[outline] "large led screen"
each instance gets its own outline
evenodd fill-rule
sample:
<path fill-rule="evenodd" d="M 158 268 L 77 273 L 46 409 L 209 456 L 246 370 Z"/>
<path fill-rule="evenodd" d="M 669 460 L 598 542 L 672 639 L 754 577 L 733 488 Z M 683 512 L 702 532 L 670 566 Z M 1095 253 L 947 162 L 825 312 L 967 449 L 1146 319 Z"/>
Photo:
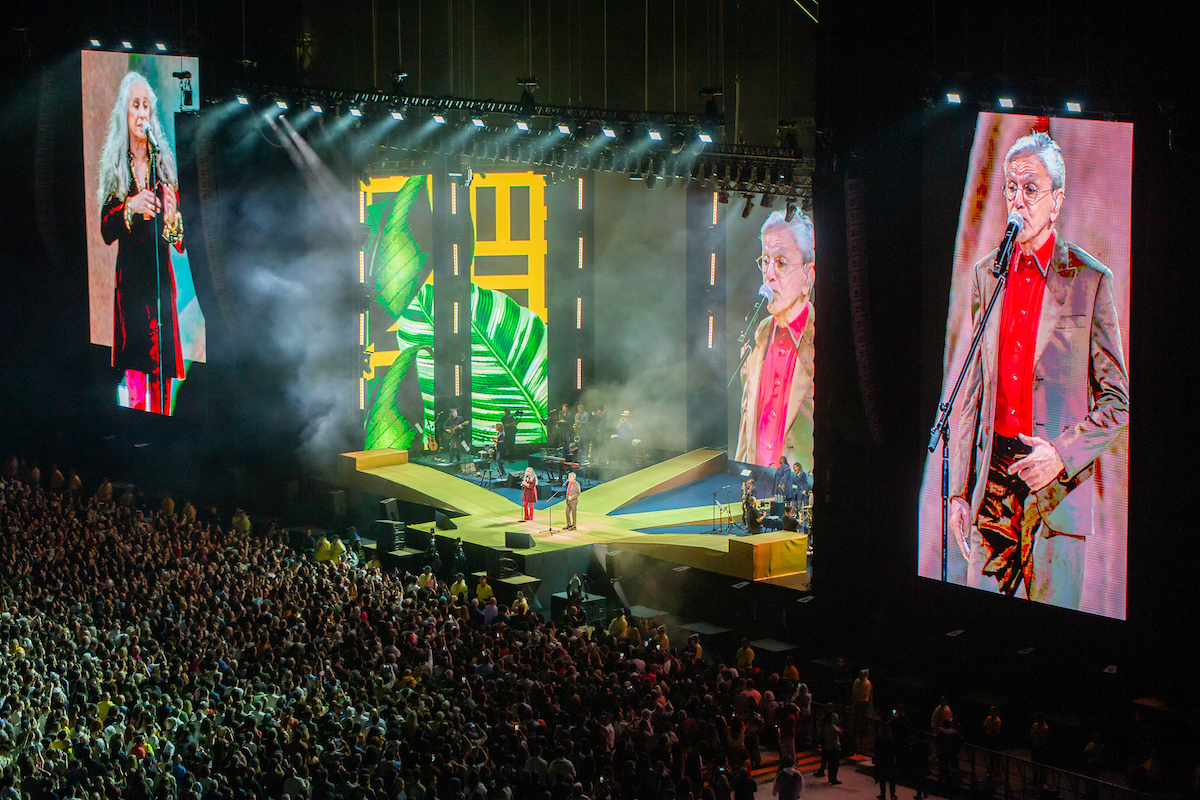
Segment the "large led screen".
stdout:
<path fill-rule="evenodd" d="M 1119 619 L 1126 619 L 1129 374 L 1130 230 L 1132 125 L 1118 122 L 979 113 L 961 184 L 927 187 L 927 191 L 961 193 L 951 270 L 940 399 L 945 404 L 965 363 L 961 390 L 950 409 L 948 442 L 949 532 L 943 567 L 942 446 L 934 446 L 927 460 L 920 498 L 918 574 L 974 588 Z M 972 339 L 999 284 L 996 271 L 1007 266 L 1006 278 L 969 361 Z M 1011 258 L 1002 266 L 997 254 L 1010 229 L 1015 233 Z M 934 143 L 938 152 L 952 159 L 957 142 Z"/>
<path fill-rule="evenodd" d="M 81 55 L 82 104 L 90 329 L 90 342 L 110 350 L 111 382 L 118 405 L 168 415 L 174 411 L 174 400 L 193 363 L 206 361 L 205 320 L 197 299 L 187 252 L 180 208 L 176 150 L 175 112 L 199 107 L 199 59 L 192 57 L 85 51 Z"/>
<path fill-rule="evenodd" d="M 491 172 L 476 175 L 469 188 L 473 245 L 454 248 L 455 267 L 471 270 L 470 307 L 460 309 L 453 324 L 470 326 L 471 408 L 456 409 L 471 429 L 460 437 L 466 442 L 492 442 L 507 412 L 511 414 L 517 443 L 545 441 L 548 398 L 545 278 L 545 178 L 536 172 Z M 440 432 L 449 420 L 437 418 L 434 390 L 434 279 L 426 263 L 433 245 L 429 224 L 431 206 L 430 175 L 375 177 L 361 185 L 369 241 L 363 251 L 362 279 L 379 293 L 362 319 L 362 337 L 368 352 L 361 401 L 366 412 L 364 442 L 366 448 L 390 447 L 400 449 L 446 442 Z M 511 203 L 521 202 L 527 224 L 519 232 L 512 229 Z M 519 258 L 522 269 L 502 269 L 495 265 L 510 263 Z"/>

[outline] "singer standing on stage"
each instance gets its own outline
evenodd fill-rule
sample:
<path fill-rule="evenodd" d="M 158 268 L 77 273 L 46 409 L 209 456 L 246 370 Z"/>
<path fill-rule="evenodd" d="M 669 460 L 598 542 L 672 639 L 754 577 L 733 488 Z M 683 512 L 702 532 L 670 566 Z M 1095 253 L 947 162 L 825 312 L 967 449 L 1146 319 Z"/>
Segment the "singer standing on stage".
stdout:
<path fill-rule="evenodd" d="M 537 491 L 538 479 L 532 467 L 526 467 L 522 481 L 522 496 L 524 516 L 524 521 L 529 521 L 533 519 L 534 506 L 537 501 Z"/>
<path fill-rule="evenodd" d="M 1066 198 L 1066 169 L 1060 148 L 1046 133 L 1036 132 L 1017 140 L 1006 154 L 1004 194 L 1008 210 L 1022 219 L 1005 287 L 990 318 L 981 345 L 968 367 L 958 403 L 959 423 L 951 433 L 950 492 L 950 528 L 968 562 L 967 585 L 1074 609 L 1080 606 L 1087 538 L 1091 534 L 1095 462 L 1128 424 L 1128 383 L 1110 270 L 1076 245 L 1061 240 L 1054 227 Z M 996 249 L 974 265 L 971 304 L 973 327 L 977 325 L 998 282 L 993 273 Z"/>
<path fill-rule="evenodd" d="M 759 234 L 763 253 L 757 261 L 764 283 L 773 293 L 766 309 L 772 316 L 758 324 L 747 347 L 752 348 L 741 370 L 743 386 L 736 460 L 767 466 L 776 464 L 783 455 L 809 473 L 813 468 L 814 394 L 814 311 L 811 298 L 815 277 L 815 246 L 812 220 L 797 212 L 790 224 L 781 210 L 770 213 Z"/>
<path fill-rule="evenodd" d="M 575 472 L 569 473 L 566 488 L 566 521 L 565 530 L 575 530 L 577 527 L 577 512 L 578 500 L 581 493 L 581 488 Z"/>
<path fill-rule="evenodd" d="M 185 377 L 176 300 L 176 284 L 170 256 L 172 244 L 180 254 L 184 249 L 175 160 L 158 116 L 156 94 L 144 76 L 132 71 L 122 79 L 116 102 L 109 118 L 105 142 L 101 153 L 98 198 L 101 208 L 101 232 L 105 244 L 119 244 L 115 267 L 114 320 L 112 366 L 124 374 L 130 407 L 170 415 L 171 389 L 169 381 Z M 158 185 L 150 185 L 152 160 Z"/>

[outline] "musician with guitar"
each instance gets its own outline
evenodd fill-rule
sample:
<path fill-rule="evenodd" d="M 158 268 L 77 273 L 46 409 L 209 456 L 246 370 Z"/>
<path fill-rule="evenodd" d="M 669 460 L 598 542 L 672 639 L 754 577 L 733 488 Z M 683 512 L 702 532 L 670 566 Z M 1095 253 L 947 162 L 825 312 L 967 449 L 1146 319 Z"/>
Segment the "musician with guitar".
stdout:
<path fill-rule="evenodd" d="M 445 433 L 447 437 L 447 447 L 454 452 L 454 463 L 459 463 L 462 453 L 469 448 L 464 446 L 464 437 L 463 430 L 467 428 L 470 422 L 459 416 L 457 408 L 452 408 L 445 426 Z M 466 435 L 469 439 L 469 428 Z"/>
<path fill-rule="evenodd" d="M 760 509 L 755 493 L 753 479 L 748 479 L 744 487 L 743 506 L 743 520 L 748 534 L 757 534 L 762 532 L 762 523 L 767 515 L 765 510 Z"/>

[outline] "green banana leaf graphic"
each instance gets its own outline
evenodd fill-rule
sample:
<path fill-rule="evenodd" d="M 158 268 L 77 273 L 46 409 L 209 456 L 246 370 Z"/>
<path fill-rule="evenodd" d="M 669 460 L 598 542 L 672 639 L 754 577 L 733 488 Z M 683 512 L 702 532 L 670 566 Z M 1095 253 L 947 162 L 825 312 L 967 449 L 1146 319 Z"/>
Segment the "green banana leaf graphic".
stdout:
<path fill-rule="evenodd" d="M 391 318 L 396 318 L 409 306 L 418 289 L 427 277 L 428 271 L 424 266 L 427 258 L 410 232 L 408 224 L 409 213 L 426 180 L 425 176 L 414 176 L 406 181 L 394 197 L 381 203 L 374 203 L 365 210 L 370 236 L 367 254 L 368 279 L 379 293 L 378 301 L 388 312 Z"/>
<path fill-rule="evenodd" d="M 369 408 L 365 426 L 365 449 L 390 448 L 408 450 L 417 443 L 419 432 L 406 418 L 404 410 L 399 407 L 401 396 L 400 387 L 418 353 L 426 348 L 420 344 L 404 350 L 389 369 L 382 380 L 377 399 Z"/>
<path fill-rule="evenodd" d="M 501 421 L 505 407 L 519 417 L 517 442 L 542 441 L 546 435 L 544 422 L 548 406 L 547 345 L 545 325 L 535 313 L 521 306 L 502 292 L 483 289 L 472 283 L 472 415 L 472 441 L 479 445 L 495 437 L 495 424 Z M 423 286 L 412 304 L 401 317 L 397 333 L 399 348 L 405 350 L 418 345 L 433 346 L 433 291 L 431 286 Z M 425 409 L 424 425 L 433 426 L 433 361 L 426 351 L 416 357 L 417 371 Z"/>

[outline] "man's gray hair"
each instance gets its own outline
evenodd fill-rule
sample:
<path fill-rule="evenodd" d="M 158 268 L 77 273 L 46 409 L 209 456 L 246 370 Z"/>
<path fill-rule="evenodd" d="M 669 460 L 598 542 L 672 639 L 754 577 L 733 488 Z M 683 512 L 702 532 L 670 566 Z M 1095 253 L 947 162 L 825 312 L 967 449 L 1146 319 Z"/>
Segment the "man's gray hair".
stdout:
<path fill-rule="evenodd" d="M 1004 161 L 1005 172 L 1013 159 L 1022 157 L 1035 156 L 1043 163 L 1052 181 L 1052 190 L 1065 189 L 1065 163 L 1059 146 L 1046 132 L 1036 131 L 1015 141 L 1008 151 Z"/>
<path fill-rule="evenodd" d="M 813 223 L 805 214 L 797 211 L 790 223 L 786 221 L 786 217 L 783 211 L 776 210 L 769 215 L 760 230 L 760 238 L 771 228 L 782 228 L 791 234 L 802 254 L 804 265 L 815 261 L 815 240 Z"/>

